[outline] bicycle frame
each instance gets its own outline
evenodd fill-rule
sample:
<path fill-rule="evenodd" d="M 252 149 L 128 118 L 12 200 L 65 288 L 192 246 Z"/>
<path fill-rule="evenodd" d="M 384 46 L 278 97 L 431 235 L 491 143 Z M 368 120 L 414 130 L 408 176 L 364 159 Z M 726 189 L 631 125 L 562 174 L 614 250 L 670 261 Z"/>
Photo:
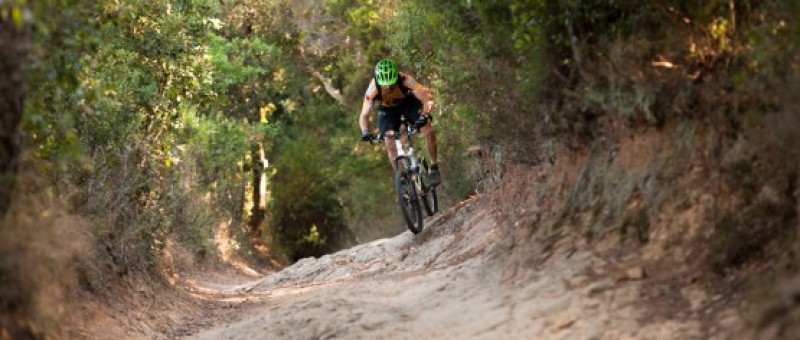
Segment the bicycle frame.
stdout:
<path fill-rule="evenodd" d="M 419 173 L 419 168 L 420 158 L 415 155 L 415 150 L 413 145 L 412 136 L 420 132 L 410 124 L 405 122 L 403 130 L 400 131 L 391 136 L 386 136 L 394 139 L 397 154 L 394 160 L 395 163 L 402 159 L 408 159 L 410 164 L 408 168 L 411 172 L 413 180 L 418 191 L 418 195 L 425 195 L 426 191 L 420 178 Z M 404 144 L 402 140 L 405 134 L 407 141 L 407 148 Z"/>
<path fill-rule="evenodd" d="M 424 158 L 416 156 L 412 136 L 420 132 L 414 126 L 406 122 L 403 128 L 392 135 L 387 135 L 383 137 L 393 138 L 396 150 L 396 157 L 392 160 L 395 168 L 395 183 L 401 210 L 410 230 L 415 234 L 420 232 L 424 225 L 420 204 L 420 200 L 429 217 L 434 215 L 438 209 L 435 186 L 431 186 L 427 179 L 428 169 Z M 376 143 L 382 142 L 382 138 L 374 137 L 371 142 Z M 408 140 L 403 144 L 403 135 Z"/>
<path fill-rule="evenodd" d="M 395 137 L 394 136 L 397 155 L 394 160 L 396 161 L 403 158 L 403 157 L 408 158 L 411 162 L 411 169 L 418 170 L 418 157 L 415 156 L 413 144 L 411 136 L 417 133 L 417 131 L 409 127 L 407 127 L 405 131 L 400 133 Z M 406 135 L 408 147 L 405 148 L 402 141 L 402 135 Z"/>

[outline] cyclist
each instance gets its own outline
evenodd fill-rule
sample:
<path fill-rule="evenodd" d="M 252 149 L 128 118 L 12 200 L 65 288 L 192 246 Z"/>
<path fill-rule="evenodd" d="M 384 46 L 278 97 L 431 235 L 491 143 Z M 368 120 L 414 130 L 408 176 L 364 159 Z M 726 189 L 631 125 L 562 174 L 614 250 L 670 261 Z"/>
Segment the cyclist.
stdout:
<path fill-rule="evenodd" d="M 435 105 L 431 94 L 425 87 L 415 81 L 410 75 L 399 72 L 394 61 L 390 59 L 383 59 L 378 62 L 374 70 L 374 77 L 367 88 L 359 119 L 359 124 L 362 132 L 360 137 L 364 141 L 368 141 L 374 138 L 373 134 L 368 131 L 368 116 L 372 107 L 377 103 L 379 133 L 385 144 L 390 162 L 394 168 L 394 160 L 397 154 L 396 146 L 391 138 L 382 138 L 386 136 L 392 136 L 400 129 L 401 121 L 401 116 L 405 116 L 405 121 L 414 124 L 424 135 L 431 162 L 430 173 L 430 178 L 433 185 L 438 185 L 441 181 L 437 160 L 437 148 L 435 132 L 432 126 L 433 117 L 429 114 Z"/>

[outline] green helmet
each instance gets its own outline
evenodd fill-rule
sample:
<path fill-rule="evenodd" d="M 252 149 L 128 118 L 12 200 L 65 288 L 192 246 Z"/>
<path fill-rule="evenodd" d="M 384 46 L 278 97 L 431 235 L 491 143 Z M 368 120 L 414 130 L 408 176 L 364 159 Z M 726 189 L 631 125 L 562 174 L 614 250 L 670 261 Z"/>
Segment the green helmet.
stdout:
<path fill-rule="evenodd" d="M 385 86 L 394 84 L 399 78 L 399 74 L 395 62 L 390 59 L 384 59 L 379 61 L 375 67 L 375 78 L 378 85 Z"/>

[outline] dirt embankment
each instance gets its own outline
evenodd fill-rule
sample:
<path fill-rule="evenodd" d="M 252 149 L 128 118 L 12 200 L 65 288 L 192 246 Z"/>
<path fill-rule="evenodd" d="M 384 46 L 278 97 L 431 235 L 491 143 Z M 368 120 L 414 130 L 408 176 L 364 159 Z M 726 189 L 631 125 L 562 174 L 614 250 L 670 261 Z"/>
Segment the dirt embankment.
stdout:
<path fill-rule="evenodd" d="M 708 322 L 682 319 L 668 320 L 648 318 L 651 306 L 641 299 L 648 281 L 637 261 L 628 259 L 625 263 L 611 263 L 588 248 L 575 246 L 575 237 L 551 237 L 532 242 L 545 247 L 545 240 L 554 241 L 523 266 L 511 265 L 514 249 L 533 249 L 537 247 L 513 247 L 501 233 L 508 230 L 496 220 L 489 198 L 480 198 L 466 202 L 430 222 L 431 227 L 416 237 L 407 232 L 394 238 L 377 241 L 318 259 L 306 259 L 276 274 L 229 290 L 231 294 L 243 295 L 259 301 L 248 307 L 241 320 L 200 332 L 191 337 L 200 339 L 303 338 L 493 338 L 503 337 L 558 338 L 692 338 L 725 334 L 737 321 L 733 315 L 724 320 L 713 319 L 713 323 L 723 323 L 712 333 L 708 332 Z"/>
<path fill-rule="evenodd" d="M 791 176 L 772 181 L 774 173 L 756 175 L 740 167 L 758 149 L 752 143 L 738 142 L 724 146 L 700 125 L 670 127 L 627 138 L 599 142 L 585 150 L 559 150 L 559 156 L 537 165 L 503 166 L 504 181 L 495 191 L 467 200 L 427 221 L 427 229 L 415 236 L 407 232 L 390 239 L 378 240 L 317 259 L 311 258 L 262 277 L 227 274 L 198 274 L 178 280 L 185 293 L 165 304 L 158 293 L 152 294 L 153 306 L 125 318 L 119 337 L 226 339 L 279 338 L 478 338 L 519 337 L 543 339 L 685 339 L 787 337 L 792 329 L 768 320 L 790 320 L 795 307 L 779 303 L 767 308 L 773 319 L 759 318 L 760 298 L 773 296 L 764 283 L 788 272 L 779 268 L 791 259 L 785 237 L 739 239 L 749 230 L 720 222 L 757 215 L 761 231 L 790 236 L 785 227 L 796 227 L 796 202 Z M 740 181 L 751 183 L 753 196 L 743 200 Z M 782 214 L 759 214 L 764 206 L 781 208 Z M 753 333 L 751 329 L 759 327 L 767 333 Z M 147 329 L 130 331 L 146 323 Z M 758 160 L 748 164 L 763 166 Z"/>

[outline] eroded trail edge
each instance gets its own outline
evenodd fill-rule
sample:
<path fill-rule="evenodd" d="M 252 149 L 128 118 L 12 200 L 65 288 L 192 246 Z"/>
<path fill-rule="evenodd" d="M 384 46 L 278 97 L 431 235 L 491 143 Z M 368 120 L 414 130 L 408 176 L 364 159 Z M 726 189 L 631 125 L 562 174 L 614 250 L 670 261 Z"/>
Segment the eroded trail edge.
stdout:
<path fill-rule="evenodd" d="M 510 261 L 511 247 L 499 233 L 503 230 L 483 199 L 473 199 L 430 219 L 426 230 L 415 236 L 407 232 L 392 238 L 375 241 L 317 259 L 305 259 L 282 271 L 242 285 L 219 287 L 217 298 L 253 301 L 248 308 L 237 310 L 241 318 L 191 335 L 195 339 L 310 338 L 495 338 L 509 336 L 562 339 L 587 338 L 617 339 L 627 337 L 670 338 L 699 338 L 709 336 L 709 323 L 688 318 L 669 320 L 648 317 L 652 299 L 642 299 L 644 279 L 636 271 L 635 263 L 609 263 L 593 252 L 574 246 L 576 240 L 565 236 L 556 241 L 522 272 Z M 635 270 L 619 271 L 620 265 L 630 265 Z M 736 317 L 711 322 L 736 322 Z"/>

